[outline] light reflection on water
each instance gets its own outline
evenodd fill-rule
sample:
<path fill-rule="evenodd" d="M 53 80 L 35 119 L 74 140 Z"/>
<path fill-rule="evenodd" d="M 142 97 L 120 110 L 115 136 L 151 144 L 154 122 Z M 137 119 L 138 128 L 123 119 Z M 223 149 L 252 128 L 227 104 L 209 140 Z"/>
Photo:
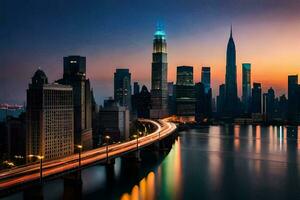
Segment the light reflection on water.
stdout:
<path fill-rule="evenodd" d="M 282 126 L 211 126 L 181 132 L 169 153 L 165 157 L 161 151 L 158 157 L 158 152 L 151 153 L 156 156 L 144 157 L 142 163 L 127 163 L 118 158 L 113 168 L 107 168 L 99 165 L 85 169 L 82 173 L 83 186 L 81 192 L 84 199 L 110 199 L 133 200 L 152 200 L 157 199 L 161 200 L 202 199 L 241 199 L 245 200 L 270 199 L 274 200 L 281 199 L 300 199 L 300 127 L 292 129 Z M 45 199 L 61 199 L 63 191 L 63 182 L 61 179 L 45 184 L 44 189 Z M 148 164 L 152 159 L 157 161 Z M 293 133 L 297 133 L 298 137 L 294 137 Z M 5 198 L 9 199 L 21 199 L 19 198 Z"/>
<path fill-rule="evenodd" d="M 181 148 L 180 137 L 175 142 L 174 146 L 170 152 L 161 165 L 156 169 L 156 174 L 152 171 L 148 173 L 146 177 L 141 180 L 138 185 L 133 186 L 130 193 L 125 193 L 121 196 L 120 200 L 153 200 L 157 199 L 158 194 L 156 192 L 156 188 L 158 188 L 160 193 L 160 199 L 180 199 L 181 193 L 182 174 L 181 163 Z M 176 191 L 176 193 L 173 192 Z"/>
<path fill-rule="evenodd" d="M 138 185 L 133 186 L 130 193 L 124 193 L 121 198 L 122 200 L 185 199 L 195 199 L 198 197 L 205 199 L 263 199 L 271 197 L 274 199 L 290 198 L 297 199 L 300 197 L 299 186 L 299 159 L 300 127 L 298 127 L 298 139 L 288 138 L 287 128 L 280 126 L 260 127 L 262 126 L 212 126 L 207 129 L 191 130 L 181 133 L 179 138 L 175 143 L 169 154 L 158 167 L 141 180 Z M 145 187 L 149 181 L 149 176 L 154 177 L 151 182 L 152 187 Z M 152 194 L 151 197 L 147 196 L 148 192 Z"/>

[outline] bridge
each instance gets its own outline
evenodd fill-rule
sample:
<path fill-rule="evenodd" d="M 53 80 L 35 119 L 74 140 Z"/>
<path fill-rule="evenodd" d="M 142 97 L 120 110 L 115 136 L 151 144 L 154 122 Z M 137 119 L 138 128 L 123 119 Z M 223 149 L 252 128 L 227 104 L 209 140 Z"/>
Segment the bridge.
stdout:
<path fill-rule="evenodd" d="M 145 123 L 149 123 L 153 124 L 156 128 L 154 132 L 136 139 L 120 143 L 103 146 L 95 149 L 83 152 L 79 154 L 74 154 L 70 156 L 59 159 L 47 161 L 43 162 L 41 166 L 39 163 L 33 163 L 18 167 L 12 168 L 12 169 L 0 172 L 0 194 L 11 189 L 21 187 L 27 184 L 38 180 L 42 177 L 43 179 L 47 178 L 56 177 L 69 173 L 80 170 L 84 167 L 87 167 L 96 163 L 102 163 L 111 159 L 122 156 L 131 152 L 135 152 L 139 153 L 139 149 L 141 149 L 155 143 L 162 141 L 166 138 L 174 133 L 176 129 L 176 124 L 169 122 L 169 118 L 165 118 L 167 119 L 158 120 L 158 122 L 152 120 L 146 119 L 139 119 L 140 122 Z"/>

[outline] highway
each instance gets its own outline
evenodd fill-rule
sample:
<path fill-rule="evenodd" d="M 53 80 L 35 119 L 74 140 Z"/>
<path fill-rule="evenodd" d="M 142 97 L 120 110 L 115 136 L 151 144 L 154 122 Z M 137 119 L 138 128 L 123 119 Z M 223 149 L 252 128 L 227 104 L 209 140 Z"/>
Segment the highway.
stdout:
<path fill-rule="evenodd" d="M 173 133 L 174 130 L 176 130 L 176 125 L 170 122 L 166 119 L 159 120 L 159 123 L 155 121 L 147 119 L 139 119 L 139 121 L 143 123 L 151 123 L 157 127 L 154 132 L 136 139 L 120 143 L 108 145 L 108 158 L 117 157 L 123 154 L 133 151 L 137 150 L 137 141 L 140 148 L 147 146 L 164 138 Z M 13 187 L 18 185 L 37 180 L 40 178 L 40 166 L 38 162 L 33 164 L 28 164 L 23 166 L 12 168 L 12 169 L 0 172 L 0 190 L 2 190 Z M 79 167 L 79 154 L 73 154 L 73 155 L 59 159 L 48 161 L 43 161 L 43 178 L 53 175 L 63 173 L 63 172 L 75 169 Z M 81 167 L 89 165 L 106 159 L 107 158 L 106 145 L 92 150 L 81 152 Z"/>

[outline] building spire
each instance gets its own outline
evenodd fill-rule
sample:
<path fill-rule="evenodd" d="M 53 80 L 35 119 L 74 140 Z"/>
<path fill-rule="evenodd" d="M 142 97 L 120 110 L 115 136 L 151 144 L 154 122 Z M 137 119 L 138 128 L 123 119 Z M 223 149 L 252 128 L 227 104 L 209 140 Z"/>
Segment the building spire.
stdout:
<path fill-rule="evenodd" d="M 231 25 L 230 34 L 230 38 L 232 38 L 232 23 Z"/>

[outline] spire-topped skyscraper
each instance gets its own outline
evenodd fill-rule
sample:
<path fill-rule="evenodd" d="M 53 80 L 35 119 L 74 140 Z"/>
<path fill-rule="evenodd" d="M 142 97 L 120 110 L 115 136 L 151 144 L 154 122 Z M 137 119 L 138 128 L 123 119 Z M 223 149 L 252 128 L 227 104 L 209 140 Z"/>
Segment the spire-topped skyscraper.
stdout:
<path fill-rule="evenodd" d="M 226 67 L 225 88 L 225 104 L 224 111 L 225 111 L 224 115 L 227 117 L 234 117 L 237 113 L 238 104 L 237 87 L 237 80 L 236 59 L 236 54 L 235 45 L 232 34 L 232 27 L 231 25 L 230 36 L 227 46 Z"/>
<path fill-rule="evenodd" d="M 150 111 L 150 118 L 159 118 L 164 117 L 168 115 L 168 105 L 167 107 L 168 99 L 167 74 L 167 50 L 166 35 L 164 30 L 162 24 L 158 24 L 154 36 L 153 45 L 152 64 L 151 87 L 151 100 L 152 108 Z"/>

